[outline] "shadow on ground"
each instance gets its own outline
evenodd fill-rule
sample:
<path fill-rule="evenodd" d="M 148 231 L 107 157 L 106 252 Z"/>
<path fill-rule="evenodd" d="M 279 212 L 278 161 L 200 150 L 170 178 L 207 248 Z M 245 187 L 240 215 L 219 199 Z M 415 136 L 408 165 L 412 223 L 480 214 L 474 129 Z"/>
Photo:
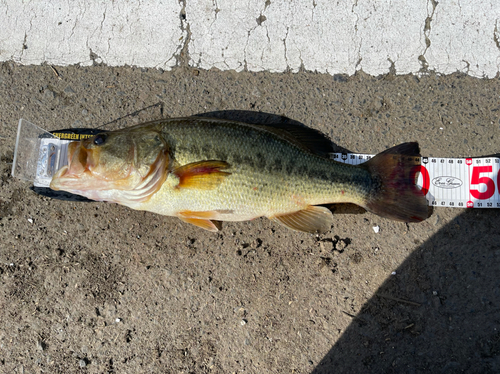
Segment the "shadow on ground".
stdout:
<path fill-rule="evenodd" d="M 493 210 L 467 210 L 415 250 L 412 254 L 380 288 L 374 297 L 367 302 L 340 339 L 311 373 L 418 373 L 422 372 L 443 373 L 500 373 L 500 250 L 500 211 Z"/>

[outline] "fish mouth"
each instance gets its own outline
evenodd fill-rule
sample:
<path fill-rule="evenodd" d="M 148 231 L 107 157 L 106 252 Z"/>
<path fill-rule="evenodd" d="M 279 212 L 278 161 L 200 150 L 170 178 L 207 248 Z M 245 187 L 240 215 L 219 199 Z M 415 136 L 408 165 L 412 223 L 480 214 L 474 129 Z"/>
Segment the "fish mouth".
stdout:
<path fill-rule="evenodd" d="M 67 190 L 73 187 L 81 187 L 83 181 L 91 177 L 91 169 L 96 165 L 94 151 L 86 148 L 82 142 L 71 142 L 68 146 L 68 164 L 55 173 L 51 181 L 50 188 L 56 190 Z"/>

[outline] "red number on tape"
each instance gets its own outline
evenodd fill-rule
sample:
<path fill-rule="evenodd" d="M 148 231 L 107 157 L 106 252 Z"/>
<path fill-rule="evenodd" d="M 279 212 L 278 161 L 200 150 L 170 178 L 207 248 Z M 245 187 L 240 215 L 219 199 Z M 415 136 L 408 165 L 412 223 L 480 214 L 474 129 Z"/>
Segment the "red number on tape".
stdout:
<path fill-rule="evenodd" d="M 480 176 L 481 173 L 488 173 L 492 172 L 492 166 L 474 166 L 471 179 L 471 185 L 482 184 L 486 185 L 486 192 L 480 192 L 476 189 L 470 189 L 470 193 L 474 198 L 483 200 L 484 199 L 488 199 L 492 197 L 495 191 L 495 186 L 494 181 L 490 178 L 485 176 L 481 177 Z"/>
<path fill-rule="evenodd" d="M 430 180 L 429 173 L 425 166 L 421 165 L 417 165 L 412 168 L 410 175 L 410 180 L 414 180 L 416 184 L 416 181 L 417 173 L 421 172 L 422 178 L 422 186 L 421 190 L 424 196 L 428 194 L 430 184 Z"/>
<path fill-rule="evenodd" d="M 498 192 L 500 195 L 500 170 L 497 175 L 497 184 Z M 498 205 L 497 206 L 498 208 Z"/>

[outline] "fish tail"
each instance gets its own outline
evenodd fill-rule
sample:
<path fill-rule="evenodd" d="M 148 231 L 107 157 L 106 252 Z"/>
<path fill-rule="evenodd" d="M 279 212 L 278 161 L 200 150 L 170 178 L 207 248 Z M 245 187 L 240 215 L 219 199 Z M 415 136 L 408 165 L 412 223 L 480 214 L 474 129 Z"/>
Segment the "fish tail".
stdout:
<path fill-rule="evenodd" d="M 369 195 L 365 204 L 365 208 L 369 211 L 380 216 L 400 221 L 409 222 L 420 222 L 428 217 L 428 205 L 423 193 L 416 185 L 416 177 L 421 158 L 418 143 L 414 142 L 408 142 L 391 148 L 377 155 L 364 164 L 371 174 L 374 182 L 374 187 Z"/>

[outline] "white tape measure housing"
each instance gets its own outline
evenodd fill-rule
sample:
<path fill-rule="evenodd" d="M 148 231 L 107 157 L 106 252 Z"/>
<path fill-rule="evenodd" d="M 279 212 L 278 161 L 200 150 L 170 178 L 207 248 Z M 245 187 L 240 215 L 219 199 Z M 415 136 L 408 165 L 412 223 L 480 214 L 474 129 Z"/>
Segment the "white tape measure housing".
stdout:
<path fill-rule="evenodd" d="M 495 157 L 471 158 L 449 158 L 421 157 L 421 165 L 416 167 L 419 174 L 416 185 L 423 190 L 429 205 L 434 206 L 468 208 L 500 208 L 500 159 Z M 365 154 L 333 153 L 330 157 L 336 161 L 357 165 L 370 160 L 374 155 Z"/>

